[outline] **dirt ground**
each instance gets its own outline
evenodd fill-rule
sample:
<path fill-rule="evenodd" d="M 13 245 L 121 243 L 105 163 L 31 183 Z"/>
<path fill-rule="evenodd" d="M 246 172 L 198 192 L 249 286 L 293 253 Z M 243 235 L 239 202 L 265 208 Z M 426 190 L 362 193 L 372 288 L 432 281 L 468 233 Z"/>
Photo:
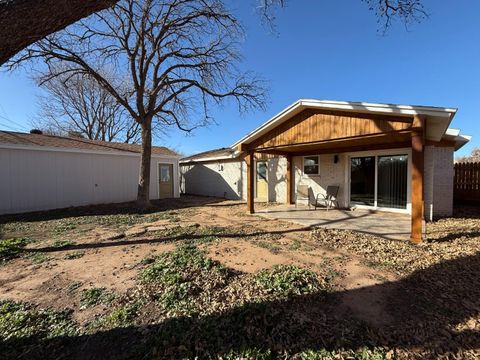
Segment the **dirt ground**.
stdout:
<path fill-rule="evenodd" d="M 255 274 L 278 265 L 295 265 L 323 275 L 331 274 L 332 289 L 337 295 L 333 318 L 349 315 L 378 330 L 399 320 L 392 310 L 392 296 L 400 302 L 403 295 L 397 296 L 405 282 L 418 269 L 399 266 L 408 270 L 403 273 L 394 266 L 382 266 L 371 253 L 365 255 L 363 244 L 371 240 L 361 236 L 356 243 L 358 248 L 345 246 L 334 232 L 323 232 L 291 223 L 246 214 L 245 203 L 200 197 L 187 197 L 160 203 L 154 212 L 142 215 L 132 214 L 128 205 L 109 206 L 67 210 L 0 218 L 0 239 L 25 238 L 29 241 L 21 256 L 5 262 L 0 268 L 0 299 L 32 303 L 41 308 L 71 309 L 74 321 L 87 325 L 107 312 L 108 304 L 84 308 L 81 304 L 81 291 L 93 288 L 104 288 L 116 294 L 127 294 L 134 289 L 145 260 L 173 250 L 181 243 L 188 240 L 200 239 L 198 246 L 210 258 L 239 273 Z M 438 239 L 445 233 L 451 234 L 458 223 L 468 226 L 469 232 L 464 236 L 470 241 L 468 250 L 457 251 L 455 256 L 478 255 L 480 220 L 475 219 L 450 220 L 429 227 Z M 471 330 L 479 331 L 479 309 L 469 313 L 474 320 Z M 344 237 L 349 244 L 356 241 L 356 234 L 348 233 Z M 427 265 L 433 266 L 442 261 L 441 256 Z M 378 252 L 383 258 L 388 257 L 388 246 L 386 253 Z M 397 309 L 409 307 L 400 305 Z"/>
<path fill-rule="evenodd" d="M 311 241 L 310 229 L 294 224 L 247 215 L 244 203 L 231 201 L 212 203 L 206 198 L 185 198 L 180 201 L 185 208 L 176 211 L 180 221 L 161 220 L 135 224 L 121 231 L 111 226 L 96 227 L 92 229 L 81 225 L 58 235 L 53 234 L 53 238 L 66 239 L 74 244 L 58 248 L 52 247 L 52 234 L 50 226 L 42 226 L 31 233 L 22 231 L 4 232 L 3 237 L 35 237 L 35 242 L 27 247 L 27 251 L 45 253 L 49 259 L 37 265 L 28 257 L 15 260 L 2 267 L 0 274 L 0 297 L 14 300 L 31 302 L 43 307 L 54 307 L 60 309 L 67 307 L 79 308 L 79 294 L 82 289 L 94 287 L 106 288 L 121 293 L 134 286 L 140 262 L 145 257 L 171 250 L 175 247 L 175 243 L 159 239 L 155 231 L 143 232 L 148 229 L 196 226 L 211 226 L 245 230 L 253 235 L 246 236 L 227 236 L 205 247 L 210 257 L 233 269 L 247 273 L 253 273 L 282 264 L 293 264 L 315 270 L 325 264 L 330 264 L 342 275 L 337 284 L 339 288 L 347 290 L 374 285 L 382 282 L 397 279 L 393 273 L 383 270 L 379 270 L 363 265 L 361 259 L 344 252 L 330 250 L 318 246 Z M 344 299 L 346 305 L 361 317 L 376 324 L 386 318 L 382 308 L 386 294 L 374 293 L 361 299 Z M 96 313 L 88 314 L 83 310 L 74 312 L 75 319 L 86 322 Z M 133 235 L 111 240 L 125 231 L 131 231 Z M 67 255 L 80 252 L 84 253 L 80 258 L 68 259 Z M 68 291 L 69 285 L 80 283 L 75 292 Z"/>

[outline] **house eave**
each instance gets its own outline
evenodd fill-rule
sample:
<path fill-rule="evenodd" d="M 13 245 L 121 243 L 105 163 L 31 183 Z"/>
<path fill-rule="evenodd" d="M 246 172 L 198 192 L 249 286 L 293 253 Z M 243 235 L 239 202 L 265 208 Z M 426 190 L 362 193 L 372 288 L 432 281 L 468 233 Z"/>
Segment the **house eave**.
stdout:
<path fill-rule="evenodd" d="M 262 136 L 272 129 L 293 117 L 295 115 L 306 109 L 317 109 L 334 110 L 361 113 L 369 113 L 410 117 L 416 115 L 421 115 L 427 117 L 427 129 L 426 138 L 430 140 L 439 141 L 447 130 L 450 123 L 457 112 L 456 108 L 401 105 L 373 103 L 340 101 L 300 99 L 283 110 L 271 118 L 266 122 L 242 138 L 231 146 L 232 149 L 237 149 L 240 144 L 248 144 Z"/>

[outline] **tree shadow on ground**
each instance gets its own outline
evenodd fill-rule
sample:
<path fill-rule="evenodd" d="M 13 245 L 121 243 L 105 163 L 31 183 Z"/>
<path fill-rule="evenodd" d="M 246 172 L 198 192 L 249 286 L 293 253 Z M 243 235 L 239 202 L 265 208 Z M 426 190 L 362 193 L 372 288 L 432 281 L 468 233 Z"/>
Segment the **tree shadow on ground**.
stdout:
<path fill-rule="evenodd" d="M 212 357 L 238 352 L 253 348 L 271 351 L 274 357 L 286 352 L 291 354 L 311 349 L 323 349 L 332 350 L 383 347 L 403 349 L 419 358 L 436 358 L 451 352 L 463 354 L 465 350 L 480 349 L 479 315 L 480 311 L 480 253 L 473 255 L 443 262 L 423 270 L 419 270 L 400 280 L 351 290 L 330 292 L 291 297 L 279 301 L 251 303 L 222 312 L 200 317 L 178 317 L 156 324 L 144 324 L 140 321 L 137 325 L 75 337 L 47 339 L 32 337 L 22 340 L 12 338 L 0 344 L 5 352 L 15 350 L 18 356 L 26 343 L 38 344 L 34 352 L 30 352 L 24 358 L 54 359 L 60 357 L 90 359 Z M 384 320 L 374 326 L 359 320 L 358 316 L 344 307 L 342 300 L 347 296 L 362 302 L 372 292 L 384 294 L 388 313 Z M 469 319 L 474 319 L 474 326 L 457 328 L 458 324 L 468 323 Z"/>
<path fill-rule="evenodd" d="M 171 199 L 151 200 L 152 207 L 145 211 L 140 211 L 136 206 L 135 202 L 128 202 L 124 203 L 84 206 L 52 210 L 0 216 L 0 224 L 15 222 L 30 222 L 45 221 L 87 216 L 117 215 L 124 214 L 146 214 L 164 211 L 181 209 L 200 206 L 213 205 L 226 200 L 221 198 L 195 196 L 182 196 L 181 198 Z"/>

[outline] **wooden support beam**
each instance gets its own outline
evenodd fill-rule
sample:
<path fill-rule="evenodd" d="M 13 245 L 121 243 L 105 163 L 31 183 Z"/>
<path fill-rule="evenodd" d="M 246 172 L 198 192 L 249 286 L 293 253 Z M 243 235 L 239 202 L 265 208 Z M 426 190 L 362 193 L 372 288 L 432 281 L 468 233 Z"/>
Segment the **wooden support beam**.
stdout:
<path fill-rule="evenodd" d="M 291 155 L 287 155 L 286 157 L 287 161 L 287 165 L 286 182 L 287 192 L 286 203 L 289 204 L 293 204 L 294 202 L 293 190 L 294 186 L 293 187 L 294 181 L 294 169 Z"/>
<path fill-rule="evenodd" d="M 423 119 L 415 117 L 414 122 L 419 125 L 412 133 L 411 137 L 412 155 L 412 185 L 411 190 L 412 195 L 411 233 L 411 242 L 418 243 L 422 242 L 422 231 L 424 216 L 424 202 L 423 193 L 424 171 L 424 143 L 425 145 L 424 134 L 422 130 Z"/>
<path fill-rule="evenodd" d="M 255 213 L 254 204 L 254 187 L 255 173 L 255 169 L 254 152 L 249 152 L 246 157 L 245 159 L 247 164 L 247 204 L 248 212 L 251 214 Z"/>

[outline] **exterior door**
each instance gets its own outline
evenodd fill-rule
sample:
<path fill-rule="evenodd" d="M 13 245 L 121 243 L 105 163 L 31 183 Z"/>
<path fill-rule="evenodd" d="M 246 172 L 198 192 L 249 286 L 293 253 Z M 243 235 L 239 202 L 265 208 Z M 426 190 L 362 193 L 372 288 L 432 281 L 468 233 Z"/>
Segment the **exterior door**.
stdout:
<path fill-rule="evenodd" d="M 168 198 L 173 198 L 173 164 L 159 164 L 159 199 Z"/>
<path fill-rule="evenodd" d="M 350 161 L 350 203 L 356 205 L 363 205 L 382 208 L 399 209 L 407 209 L 408 179 L 408 155 L 404 154 L 399 155 L 387 155 L 356 157 L 352 157 Z"/>
<path fill-rule="evenodd" d="M 267 162 L 265 161 L 259 161 L 257 162 L 256 171 L 257 177 L 256 186 L 256 192 L 257 198 L 263 200 L 267 200 L 268 196 L 268 192 L 267 171 Z"/>

